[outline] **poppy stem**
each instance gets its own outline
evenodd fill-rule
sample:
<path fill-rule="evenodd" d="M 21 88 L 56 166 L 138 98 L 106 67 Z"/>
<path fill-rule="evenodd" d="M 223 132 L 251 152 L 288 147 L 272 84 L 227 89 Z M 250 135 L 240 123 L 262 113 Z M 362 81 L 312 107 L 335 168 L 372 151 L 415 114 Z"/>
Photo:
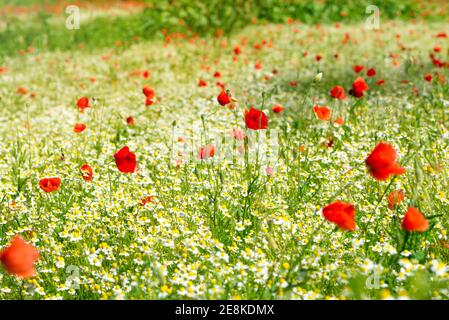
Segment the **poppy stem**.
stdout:
<path fill-rule="evenodd" d="M 406 245 L 410 237 L 410 232 L 406 231 L 406 232 L 403 243 L 402 244 L 401 248 L 399 252 L 400 253 L 404 251 L 406 247 Z"/>
<path fill-rule="evenodd" d="M 378 201 L 368 222 L 364 224 L 364 229 L 363 231 L 366 239 L 368 238 L 367 231 L 368 227 L 371 223 L 377 209 L 387 193 L 391 185 L 392 185 L 396 178 L 396 176 L 391 179 L 391 180 L 380 197 Z M 365 252 L 368 248 L 368 242 L 365 242 Z M 377 231 L 378 227 L 376 225 L 376 233 Z M 380 221 L 382 220 L 380 219 L 379 219 Z"/>
<path fill-rule="evenodd" d="M 316 234 L 318 230 L 320 230 L 324 223 L 324 221 L 321 221 L 321 222 L 313 231 L 310 235 L 305 245 L 301 251 L 297 259 L 291 259 L 292 265 L 288 272 L 287 276 L 286 277 L 287 281 L 291 284 L 290 282 L 290 278 L 293 271 L 297 266 L 300 267 L 301 265 L 301 260 L 307 250 L 308 250 L 312 243 L 313 238 Z"/>

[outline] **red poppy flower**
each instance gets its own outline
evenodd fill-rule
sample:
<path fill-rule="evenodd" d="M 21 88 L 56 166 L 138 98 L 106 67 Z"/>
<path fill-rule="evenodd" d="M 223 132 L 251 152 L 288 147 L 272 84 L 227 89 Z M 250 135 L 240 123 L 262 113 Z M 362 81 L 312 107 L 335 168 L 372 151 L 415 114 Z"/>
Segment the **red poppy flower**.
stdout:
<path fill-rule="evenodd" d="M 382 142 L 378 144 L 367 158 L 365 162 L 368 168 L 371 175 L 377 180 L 385 180 L 391 175 L 400 175 L 405 172 L 405 168 L 400 167 L 396 162 L 397 156 L 396 152 L 392 146 L 387 143 Z"/>
<path fill-rule="evenodd" d="M 19 87 L 17 90 L 17 93 L 23 95 L 27 94 L 28 90 L 27 89 L 23 87 Z"/>
<path fill-rule="evenodd" d="M 145 102 L 145 104 L 147 107 L 153 104 L 153 100 L 148 98 L 147 98 Z"/>
<path fill-rule="evenodd" d="M 321 59 L 322 61 L 322 56 L 318 54 L 315 56 L 315 59 L 318 63 Z"/>
<path fill-rule="evenodd" d="M 154 196 L 150 196 L 152 195 L 145 197 L 141 199 L 139 203 L 141 206 L 145 206 L 146 204 L 151 202 L 152 203 L 155 201 L 153 200 Z"/>
<path fill-rule="evenodd" d="M 213 77 L 218 78 L 222 77 L 221 76 L 221 73 L 217 71 L 213 74 Z"/>
<path fill-rule="evenodd" d="M 350 94 L 355 97 L 359 98 L 363 96 L 364 95 L 364 91 L 368 90 L 369 88 L 367 84 L 363 78 L 359 77 L 353 82 L 352 87 L 349 91 L 349 95 Z"/>
<path fill-rule="evenodd" d="M 426 74 L 428 75 L 425 75 L 424 79 L 428 82 L 431 82 L 433 78 L 431 74 Z"/>
<path fill-rule="evenodd" d="M 45 178 L 40 180 L 39 184 L 41 189 L 46 192 L 49 193 L 55 191 L 59 189 L 61 183 L 61 179 L 57 177 L 53 177 L 55 178 Z"/>
<path fill-rule="evenodd" d="M 406 230 L 411 232 L 414 231 L 420 232 L 424 232 L 428 229 L 429 225 L 428 221 L 424 216 L 418 209 L 411 207 L 409 207 L 405 215 L 402 223 L 402 227 Z"/>
<path fill-rule="evenodd" d="M 198 81 L 198 86 L 201 87 L 205 87 L 207 86 L 207 82 L 205 80 L 201 79 Z"/>
<path fill-rule="evenodd" d="M 445 63 L 441 60 L 437 58 L 432 54 L 430 54 L 430 57 L 434 66 L 441 68 L 445 66 Z"/>
<path fill-rule="evenodd" d="M 147 79 L 148 77 L 149 79 L 149 71 L 145 70 L 145 72 L 144 70 L 142 74 L 143 78 Z"/>
<path fill-rule="evenodd" d="M 355 209 L 354 205 L 340 201 L 336 201 L 330 204 L 323 208 L 323 216 L 329 221 L 336 224 L 342 229 L 348 231 L 352 231 L 356 229 L 355 214 Z"/>
<path fill-rule="evenodd" d="M 260 62 L 256 62 L 254 66 L 256 70 L 258 70 L 262 69 L 262 63 Z"/>
<path fill-rule="evenodd" d="M 353 69 L 356 73 L 360 73 L 364 68 L 364 66 L 362 65 L 355 65 L 353 68 Z"/>
<path fill-rule="evenodd" d="M 343 87 L 339 86 L 334 86 L 334 88 L 330 91 L 330 95 L 334 98 L 342 100 L 346 98 L 346 95 Z"/>
<path fill-rule="evenodd" d="M 155 93 L 154 89 L 150 88 L 152 87 L 146 86 L 144 87 L 143 87 L 142 91 L 146 98 L 151 100 L 152 99 L 155 97 Z"/>
<path fill-rule="evenodd" d="M 239 55 L 241 53 L 241 49 L 237 46 L 233 49 L 235 55 Z"/>
<path fill-rule="evenodd" d="M 118 168 L 120 172 L 127 173 L 133 173 L 135 170 L 137 165 L 136 158 L 135 154 L 131 152 L 127 146 L 125 146 L 117 152 L 114 155 L 115 160 L 117 167 Z"/>
<path fill-rule="evenodd" d="M 284 109 L 284 107 L 280 105 L 276 104 L 278 105 L 274 105 L 272 108 L 272 111 L 275 113 L 281 113 Z"/>
<path fill-rule="evenodd" d="M 223 90 L 219 95 L 218 94 L 217 101 L 218 101 L 220 105 L 224 106 L 230 103 L 231 101 L 231 100 L 226 91 Z"/>
<path fill-rule="evenodd" d="M 388 201 L 388 207 L 390 210 L 394 209 L 395 206 L 403 201 L 405 197 L 403 190 L 397 190 L 393 191 L 389 194 L 387 199 Z"/>
<path fill-rule="evenodd" d="M 436 37 L 439 38 L 447 38 L 448 37 L 447 33 L 443 32 L 441 32 L 437 34 Z"/>
<path fill-rule="evenodd" d="M 128 125 L 133 126 L 135 124 L 135 120 L 133 116 L 130 116 L 126 118 L 126 121 Z"/>
<path fill-rule="evenodd" d="M 260 110 L 251 107 L 249 111 L 247 109 L 245 112 L 245 119 L 246 127 L 253 130 L 267 129 L 268 125 L 268 119 L 266 115 Z"/>
<path fill-rule="evenodd" d="M 370 77 L 374 77 L 376 74 L 376 70 L 373 68 L 369 69 L 367 72 L 367 76 Z"/>
<path fill-rule="evenodd" d="M 339 117 L 333 122 L 339 125 L 343 125 L 344 123 L 344 121 L 342 117 Z"/>
<path fill-rule="evenodd" d="M 198 152 L 199 159 L 203 160 L 207 160 L 209 158 L 213 157 L 215 153 L 215 148 L 213 145 L 209 144 L 209 145 L 205 147 L 201 147 L 199 150 L 199 154 Z"/>
<path fill-rule="evenodd" d="M 90 182 L 92 180 L 93 174 L 93 169 L 87 164 L 82 165 L 82 166 L 80 170 L 82 175 L 82 177 L 85 181 Z"/>
<path fill-rule="evenodd" d="M 74 131 L 75 133 L 79 133 L 83 132 L 86 128 L 86 125 L 83 123 L 76 123 L 74 126 Z"/>
<path fill-rule="evenodd" d="M 331 110 L 326 106 L 321 107 L 317 105 L 313 107 L 313 112 L 314 112 L 318 119 L 325 121 L 330 120 L 331 116 Z"/>
<path fill-rule="evenodd" d="M 86 97 L 82 97 L 77 101 L 77 105 L 81 112 L 83 112 L 86 108 L 90 107 L 89 99 Z"/>
<path fill-rule="evenodd" d="M 385 80 L 383 79 L 379 79 L 381 80 L 376 81 L 376 85 L 380 85 L 378 86 L 385 84 Z"/>
<path fill-rule="evenodd" d="M 17 276 L 21 278 L 26 278 L 31 277 L 36 275 L 36 272 L 34 268 L 34 264 L 39 258 L 39 252 L 33 245 L 29 244 L 25 241 L 19 236 L 15 236 L 8 247 L 0 251 L 0 260 L 7 272 L 13 275 Z"/>
<path fill-rule="evenodd" d="M 363 92 L 369 89 L 368 85 L 367 84 L 363 78 L 359 77 L 354 81 L 352 86 L 353 90 Z"/>

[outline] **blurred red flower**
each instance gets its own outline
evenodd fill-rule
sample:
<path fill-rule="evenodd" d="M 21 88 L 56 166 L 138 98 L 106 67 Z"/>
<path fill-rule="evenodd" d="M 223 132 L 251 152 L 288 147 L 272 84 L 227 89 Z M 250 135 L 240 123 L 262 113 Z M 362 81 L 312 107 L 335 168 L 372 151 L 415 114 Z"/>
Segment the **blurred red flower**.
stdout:
<path fill-rule="evenodd" d="M 340 201 L 336 201 L 323 208 L 323 216 L 329 221 L 335 224 L 342 229 L 348 231 L 352 231 L 356 229 L 355 214 L 355 209 L 354 205 Z"/>
<path fill-rule="evenodd" d="M 272 111 L 275 113 L 281 113 L 284 109 L 284 107 L 278 104 L 277 104 L 272 107 Z"/>
<path fill-rule="evenodd" d="M 148 98 L 147 98 L 145 102 L 145 105 L 148 106 L 152 105 L 153 104 L 153 100 Z"/>
<path fill-rule="evenodd" d="M 369 69 L 367 72 L 367 76 L 370 77 L 374 77 L 376 74 L 376 70 L 373 68 Z"/>
<path fill-rule="evenodd" d="M 80 111 L 83 112 L 86 108 L 90 107 L 89 99 L 86 97 L 82 97 L 77 101 L 77 105 Z"/>
<path fill-rule="evenodd" d="M 359 77 L 353 82 L 352 87 L 349 91 L 349 95 L 350 94 L 355 97 L 359 98 L 363 96 L 365 91 L 369 89 L 368 85 L 367 84 L 363 78 Z"/>
<path fill-rule="evenodd" d="M 334 86 L 332 90 L 330 91 L 330 95 L 334 98 L 342 100 L 346 98 L 346 95 L 343 87 L 339 86 Z"/>
<path fill-rule="evenodd" d="M 391 175 L 400 175 L 405 172 L 405 168 L 399 166 L 396 161 L 397 157 L 396 151 L 394 149 L 389 143 L 380 142 L 373 150 L 367 158 L 365 162 L 368 168 L 371 175 L 377 180 L 385 180 Z"/>
<path fill-rule="evenodd" d="M 267 129 L 268 125 L 268 119 L 264 112 L 255 108 L 251 107 L 249 111 L 247 109 L 245 112 L 245 119 L 246 127 L 253 130 Z"/>
<path fill-rule="evenodd" d="M 90 165 L 86 164 L 83 164 L 80 170 L 82 175 L 82 177 L 85 181 L 90 182 L 92 180 L 93 174 L 93 170 Z"/>
<path fill-rule="evenodd" d="M 39 184 L 41 189 L 46 192 L 49 193 L 55 191 L 59 189 L 61 183 L 61 179 L 57 177 L 52 177 L 54 178 L 44 178 L 40 180 Z"/>
<path fill-rule="evenodd" d="M 411 232 L 414 231 L 420 232 L 424 232 L 428 229 L 429 225 L 428 221 L 424 216 L 418 209 L 411 207 L 409 207 L 405 215 L 402 223 L 402 227 L 406 230 Z"/>
<path fill-rule="evenodd" d="M 135 120 L 133 116 L 130 116 L 126 118 L 126 121 L 128 125 L 133 126 L 135 124 Z"/>
<path fill-rule="evenodd" d="M 7 272 L 13 275 L 17 276 L 21 278 L 26 278 L 31 277 L 36 275 L 36 272 L 34 268 L 34 264 L 39 258 L 39 252 L 33 245 L 29 244 L 25 241 L 19 236 L 15 236 L 7 248 L 3 249 L 0 253 L 0 260 Z"/>
<path fill-rule="evenodd" d="M 139 203 L 141 206 L 145 206 L 146 204 L 151 202 L 152 203 L 154 202 L 153 198 L 155 197 L 153 196 L 149 195 L 151 196 L 147 196 L 141 199 Z"/>
<path fill-rule="evenodd" d="M 354 72 L 359 73 L 364 69 L 364 66 L 362 65 L 355 65 L 353 68 Z"/>
<path fill-rule="evenodd" d="M 79 133 L 83 132 L 86 128 L 86 125 L 83 123 L 76 123 L 74 126 L 74 131 L 75 133 Z"/>
<path fill-rule="evenodd" d="M 223 106 L 229 104 L 231 101 L 230 97 L 229 97 L 227 92 L 223 90 L 218 96 L 217 99 L 218 103 Z"/>
<path fill-rule="evenodd" d="M 387 199 L 388 201 L 388 207 L 390 210 L 394 209 L 395 206 L 403 201 L 405 197 L 403 190 L 397 190 L 393 191 L 389 194 Z"/>
<path fill-rule="evenodd" d="M 339 125 L 343 125 L 344 123 L 344 121 L 342 117 L 339 117 L 333 122 Z"/>
<path fill-rule="evenodd" d="M 201 147 L 199 150 L 198 157 L 199 155 L 199 159 L 203 160 L 207 160 L 209 158 L 213 157 L 215 153 L 215 147 L 211 144 L 209 144 L 209 145 L 205 147 Z"/>
<path fill-rule="evenodd" d="M 143 87 L 142 91 L 146 98 L 151 100 L 152 99 L 155 97 L 155 93 L 154 89 L 150 88 L 152 87 L 146 86 L 144 87 Z"/>
<path fill-rule="evenodd" d="M 21 95 L 23 95 L 27 94 L 28 90 L 27 89 L 23 87 L 20 87 L 17 89 L 17 93 Z"/>
<path fill-rule="evenodd" d="M 120 172 L 127 173 L 133 173 L 135 170 L 137 165 L 136 158 L 135 154 L 129 150 L 130 149 L 126 146 L 124 147 L 114 154 L 116 165 Z"/>
<path fill-rule="evenodd" d="M 317 117 L 319 119 L 325 121 L 330 120 L 331 116 L 331 110 L 326 106 L 319 106 L 317 105 L 313 107 L 313 111 Z"/>

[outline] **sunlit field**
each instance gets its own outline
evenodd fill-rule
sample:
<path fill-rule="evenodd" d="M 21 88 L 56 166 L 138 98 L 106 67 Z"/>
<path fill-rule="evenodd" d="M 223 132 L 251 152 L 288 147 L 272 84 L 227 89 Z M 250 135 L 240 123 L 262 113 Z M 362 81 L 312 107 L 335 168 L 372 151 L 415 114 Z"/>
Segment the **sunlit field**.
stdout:
<path fill-rule="evenodd" d="M 73 11 L 66 13 L 67 1 L 0 1 L 0 262 L 0 299 L 449 299 L 449 81 L 449 8 L 444 1 L 399 1 L 397 7 L 366 12 L 368 3 L 348 0 L 340 2 L 321 1 L 301 8 L 303 1 L 268 1 L 265 7 L 256 12 L 257 2 L 223 1 L 223 16 L 236 9 L 236 17 L 223 19 L 210 7 L 181 1 L 187 9 L 177 11 L 164 2 L 151 1 L 80 3 L 79 29 L 66 28 Z M 296 3 L 298 11 L 277 9 L 281 3 Z M 156 21 L 157 14 L 167 18 Z"/>

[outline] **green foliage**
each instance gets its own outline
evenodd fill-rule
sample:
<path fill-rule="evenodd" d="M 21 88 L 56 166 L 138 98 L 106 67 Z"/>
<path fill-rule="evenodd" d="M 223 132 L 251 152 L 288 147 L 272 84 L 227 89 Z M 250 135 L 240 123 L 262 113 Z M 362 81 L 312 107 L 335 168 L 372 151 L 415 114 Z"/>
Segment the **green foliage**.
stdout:
<path fill-rule="evenodd" d="M 320 2 L 315 1 L 275 0 L 212 0 L 207 2 L 183 0 L 165 0 L 159 1 L 145 11 L 144 15 L 148 21 L 145 27 L 155 30 L 161 26 L 171 29 L 179 29 L 178 19 L 182 19 L 191 30 L 203 35 L 209 34 L 216 30 L 220 29 L 226 32 L 230 32 L 249 23 L 254 19 L 269 22 L 285 22 L 286 18 L 298 19 L 306 23 L 357 22 L 363 21 L 368 15 L 366 8 L 370 5 L 377 5 L 383 18 L 392 19 L 399 17 L 408 18 L 413 18 L 417 11 L 416 4 L 409 1 L 396 1 L 392 0 L 378 1 L 358 1 L 350 0 L 334 1 L 328 0 Z"/>
<path fill-rule="evenodd" d="M 128 43 L 136 36 L 142 39 L 162 38 L 162 30 L 169 32 L 179 32 L 204 36 L 213 35 L 219 30 L 228 35 L 237 31 L 255 20 L 261 23 L 278 23 L 285 22 L 288 17 L 308 24 L 341 22 L 342 23 L 361 23 L 373 12 L 366 13 L 367 6 L 371 4 L 378 6 L 381 14 L 381 19 L 391 19 L 400 18 L 407 19 L 414 18 L 419 11 L 415 2 L 409 0 L 397 1 L 392 0 L 372 1 L 365 0 L 361 1 L 347 0 L 335 1 L 327 0 L 323 1 L 273 0 L 219 0 L 201 1 L 179 0 L 152 0 L 147 2 L 148 7 L 142 12 L 123 16 L 112 17 L 105 15 L 83 22 L 79 30 L 66 30 L 65 25 L 65 12 L 57 17 L 58 21 L 54 21 L 54 16 L 43 12 L 25 19 L 18 17 L 4 16 L 0 30 L 0 56 L 7 56 L 16 55 L 19 50 L 25 50 L 30 46 L 44 50 L 77 50 L 81 44 L 88 49 L 93 49 L 110 47 L 118 41 Z M 446 18 L 435 16 L 426 17 L 429 19 Z"/>

